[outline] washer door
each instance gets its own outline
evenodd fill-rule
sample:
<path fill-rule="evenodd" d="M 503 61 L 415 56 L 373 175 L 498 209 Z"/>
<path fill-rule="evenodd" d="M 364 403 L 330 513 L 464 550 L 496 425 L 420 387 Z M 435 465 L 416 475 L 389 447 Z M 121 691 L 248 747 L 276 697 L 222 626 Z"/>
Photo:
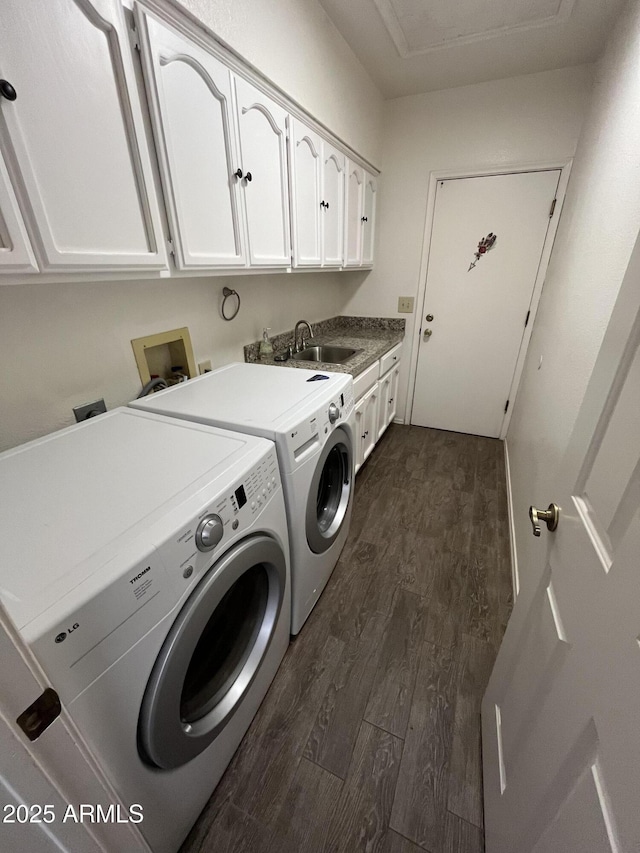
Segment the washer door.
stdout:
<path fill-rule="evenodd" d="M 353 464 L 351 439 L 344 429 L 338 428 L 331 434 L 322 451 L 311 482 L 306 511 L 306 528 L 308 545 L 314 553 L 321 553 L 327 550 L 339 535 L 352 496 L 352 476 Z"/>
<path fill-rule="evenodd" d="M 268 648 L 280 614 L 286 585 L 286 559 L 280 547 L 272 538 L 261 535 L 242 541 L 210 568 L 184 605 L 165 640 L 153 669 L 143 698 L 138 727 L 139 752 L 146 762 L 164 769 L 176 768 L 197 756 L 217 737 L 242 702 L 253 681 Z"/>

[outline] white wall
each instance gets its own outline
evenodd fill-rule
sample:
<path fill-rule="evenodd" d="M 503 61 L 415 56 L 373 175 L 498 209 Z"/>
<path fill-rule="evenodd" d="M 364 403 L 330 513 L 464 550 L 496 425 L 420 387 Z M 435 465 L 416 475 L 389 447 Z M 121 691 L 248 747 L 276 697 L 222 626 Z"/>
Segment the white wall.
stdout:
<path fill-rule="evenodd" d="M 201 20 L 221 38 L 374 165 L 379 166 L 383 102 L 381 94 L 317 0 L 180 0 L 181 5 Z"/>
<path fill-rule="evenodd" d="M 141 384 L 130 341 L 134 338 L 188 325 L 197 362 L 211 358 L 213 366 L 244 359 L 242 345 L 260 339 L 263 326 L 270 326 L 274 334 L 292 327 L 299 318 L 315 321 L 342 313 L 351 274 L 310 273 L 294 275 L 257 275 L 227 278 L 195 278 L 176 281 L 132 281 L 29 285 L 0 288 L 0 387 L 2 414 L 0 421 L 0 451 L 73 423 L 72 407 L 104 396 L 108 409 L 127 402 L 138 394 Z M 239 315 L 231 322 L 222 321 L 219 310 L 223 285 L 236 289 L 242 299 Z"/>
<path fill-rule="evenodd" d="M 500 168 L 509 165 L 568 159 L 573 155 L 590 95 L 592 69 L 587 65 L 392 100 L 385 103 L 383 147 L 375 269 L 347 305 L 347 313 L 406 317 L 408 329 L 400 383 L 399 416 L 404 414 L 408 382 L 411 328 L 420 316 L 421 306 L 417 304 L 415 315 L 397 314 L 398 296 L 417 296 L 430 172 L 436 170 L 466 170 Z"/>
<path fill-rule="evenodd" d="M 512 483 L 516 541 L 522 592 L 530 591 L 542 568 L 546 550 L 544 540 L 533 539 L 527 513 L 530 504 L 545 508 L 551 500 L 557 500 L 554 481 L 592 370 L 613 305 L 623 279 L 640 226 L 640 2 L 632 0 L 611 36 L 604 57 L 596 72 L 593 98 L 576 153 L 572 175 L 523 375 L 523 379 L 507 437 Z"/>
<path fill-rule="evenodd" d="M 96 282 L 0 287 L 0 398 L 3 406 L 0 421 L 0 450 L 13 446 L 73 422 L 71 406 L 104 396 L 109 407 L 123 403 L 138 393 L 139 383 L 129 339 L 185 325 L 189 327 L 197 359 L 211 358 L 216 365 L 242 357 L 242 345 L 259 337 L 263 326 L 272 326 L 275 333 L 291 327 L 300 317 L 313 321 L 342 313 L 346 294 L 357 274 L 325 274 L 259 275 L 240 278 L 183 279 L 174 281 Z M 382 97 L 316 0 L 185 0 L 184 5 L 296 100 L 364 156 L 377 163 L 380 149 Z M 218 314 L 219 297 L 224 283 L 240 291 L 244 303 L 240 314 L 233 323 L 223 323 Z"/>

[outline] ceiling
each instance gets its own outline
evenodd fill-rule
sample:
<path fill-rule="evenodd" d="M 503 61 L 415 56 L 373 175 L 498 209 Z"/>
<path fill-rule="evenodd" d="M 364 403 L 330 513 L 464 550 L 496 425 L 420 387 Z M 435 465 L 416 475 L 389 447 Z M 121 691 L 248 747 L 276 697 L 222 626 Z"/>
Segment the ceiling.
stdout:
<path fill-rule="evenodd" d="M 318 0 L 385 97 L 391 98 L 592 62 L 602 51 L 608 33 L 625 0 L 346 0 Z"/>

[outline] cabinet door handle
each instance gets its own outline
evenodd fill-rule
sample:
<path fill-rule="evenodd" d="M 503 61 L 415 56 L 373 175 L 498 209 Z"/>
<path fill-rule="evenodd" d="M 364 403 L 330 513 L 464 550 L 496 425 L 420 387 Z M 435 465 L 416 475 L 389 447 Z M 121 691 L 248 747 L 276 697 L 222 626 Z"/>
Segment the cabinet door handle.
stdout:
<path fill-rule="evenodd" d="M 252 174 L 249 170 L 245 175 L 245 179 L 247 182 L 251 182 L 252 180 Z"/>
<path fill-rule="evenodd" d="M 323 208 L 327 210 L 329 209 L 329 203 L 324 201 L 322 201 L 320 202 L 320 206 Z"/>
<path fill-rule="evenodd" d="M 368 218 L 365 216 L 364 215 L 361 219 L 362 222 L 365 223 L 363 222 L 368 222 Z"/>
<path fill-rule="evenodd" d="M 0 95 L 6 99 L 10 101 L 15 101 L 17 97 L 16 91 L 12 84 L 8 81 L 4 79 L 0 79 Z"/>
<path fill-rule="evenodd" d="M 243 175 L 243 173 L 241 169 L 239 168 L 233 173 L 236 178 L 241 179 L 242 179 Z"/>

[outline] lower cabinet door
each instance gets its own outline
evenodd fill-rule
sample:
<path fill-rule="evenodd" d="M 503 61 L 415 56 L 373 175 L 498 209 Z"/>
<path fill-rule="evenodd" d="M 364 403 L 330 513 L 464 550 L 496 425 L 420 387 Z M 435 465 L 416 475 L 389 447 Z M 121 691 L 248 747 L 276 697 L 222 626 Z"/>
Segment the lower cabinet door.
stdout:
<path fill-rule="evenodd" d="M 363 420 L 362 441 L 362 451 L 363 463 L 369 457 L 375 446 L 377 439 L 377 429 L 379 398 L 379 386 L 377 382 L 367 393 L 364 398 Z"/>
<path fill-rule="evenodd" d="M 397 398 L 399 375 L 399 364 L 397 364 L 382 377 L 378 382 L 379 388 L 379 399 L 377 429 L 377 440 L 381 437 L 387 427 L 394 420 L 397 410 Z"/>
<path fill-rule="evenodd" d="M 364 459 L 363 455 L 364 439 L 364 412 L 366 400 L 364 396 L 356 402 L 354 411 L 355 417 L 355 473 L 357 474 L 363 463 Z"/>

